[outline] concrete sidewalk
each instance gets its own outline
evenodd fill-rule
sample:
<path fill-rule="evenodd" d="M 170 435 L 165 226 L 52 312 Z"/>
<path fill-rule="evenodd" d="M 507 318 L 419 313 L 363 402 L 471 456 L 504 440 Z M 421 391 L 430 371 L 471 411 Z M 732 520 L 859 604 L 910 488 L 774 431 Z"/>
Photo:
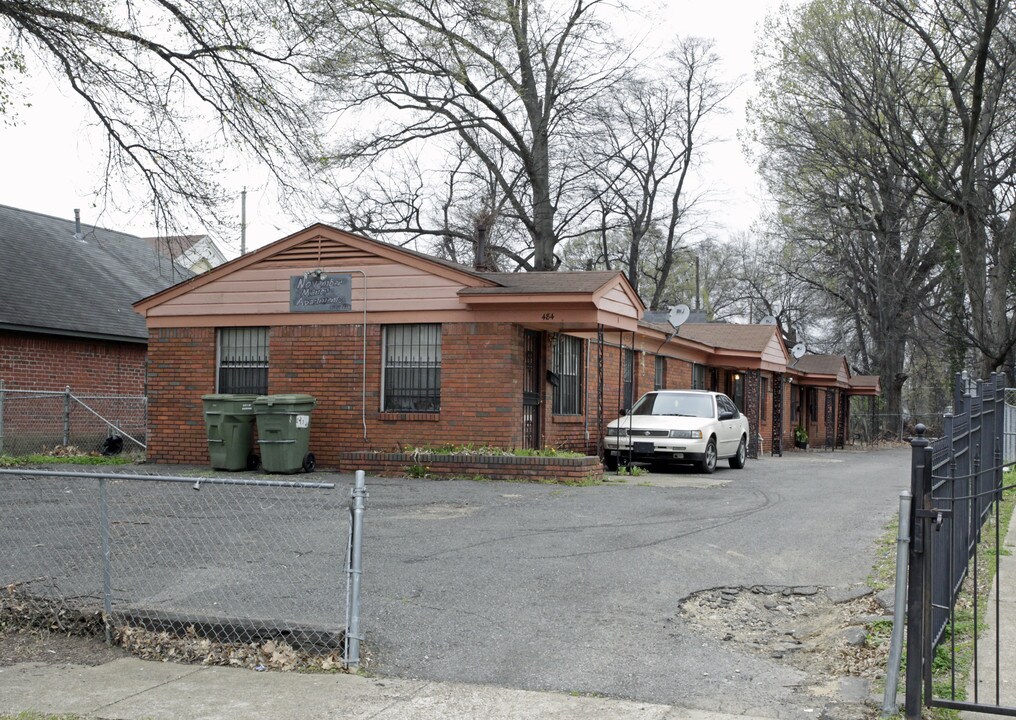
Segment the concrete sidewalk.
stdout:
<path fill-rule="evenodd" d="M 999 561 L 999 567 L 988 602 L 988 627 L 981 636 L 978 646 L 976 694 L 976 701 L 993 705 L 997 703 L 1002 706 L 1016 707 L 1016 523 L 1011 523 L 1006 537 L 1002 542 L 1002 554 Z M 965 720 L 991 720 L 999 715 L 965 712 L 960 715 Z M 995 613 L 996 597 L 999 605 L 999 619 L 998 628 L 999 648 L 996 656 Z M 971 701 L 975 701 L 975 685 L 972 671 L 966 697 Z M 996 696 L 996 669 L 1000 677 L 1000 685 Z"/>
<path fill-rule="evenodd" d="M 618 720 L 753 720 L 753 716 L 733 715 L 647 703 L 453 683 L 371 678 L 340 674 L 257 673 L 248 670 L 163 663 L 124 658 L 96 666 L 27 663 L 0 667 L 0 713 L 17 713 L 25 710 L 118 720 L 236 720 L 314 720 L 375 719 L 379 720 L 504 719 L 576 720 L 594 718 Z"/>

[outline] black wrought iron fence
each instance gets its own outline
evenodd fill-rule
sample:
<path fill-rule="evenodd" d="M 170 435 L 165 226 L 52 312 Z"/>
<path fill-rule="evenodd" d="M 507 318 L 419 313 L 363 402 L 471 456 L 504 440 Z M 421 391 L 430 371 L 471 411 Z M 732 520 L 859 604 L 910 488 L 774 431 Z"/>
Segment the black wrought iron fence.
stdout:
<path fill-rule="evenodd" d="M 957 667 L 963 654 L 957 650 L 957 602 L 962 592 L 973 596 L 963 600 L 973 608 L 973 671 L 976 677 L 982 653 L 977 652 L 977 638 L 987 624 L 979 612 L 985 601 L 978 579 L 978 547 L 984 538 L 983 529 L 989 518 L 994 518 L 994 571 L 998 568 L 1000 551 L 998 514 L 1003 491 L 1013 489 L 1003 484 L 1007 436 L 1014 428 L 1006 423 L 1011 416 L 1006 404 L 1005 376 L 993 374 L 989 380 L 972 383 L 957 375 L 954 412 L 943 415 L 941 438 L 929 440 L 924 426 L 917 426 L 917 436 L 913 440 L 911 539 L 907 602 L 907 644 L 906 718 L 919 720 L 922 705 L 1016 716 L 1016 707 L 1005 707 L 997 691 L 994 698 L 966 698 L 962 671 Z M 1001 638 L 997 631 L 1001 596 L 996 592 L 993 603 L 995 631 L 992 659 L 996 674 L 1001 678 Z M 946 667 L 950 679 L 945 686 L 933 687 L 933 666 Z M 942 645 L 945 652 L 935 652 Z"/>

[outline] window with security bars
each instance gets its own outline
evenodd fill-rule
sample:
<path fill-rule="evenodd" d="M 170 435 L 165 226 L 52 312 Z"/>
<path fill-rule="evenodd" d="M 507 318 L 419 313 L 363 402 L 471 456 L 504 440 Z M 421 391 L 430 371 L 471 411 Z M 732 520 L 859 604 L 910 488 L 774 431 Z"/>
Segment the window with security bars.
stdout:
<path fill-rule="evenodd" d="M 654 390 L 660 390 L 665 388 L 666 382 L 666 358 L 662 356 L 656 356 L 655 360 L 654 377 Z"/>
<path fill-rule="evenodd" d="M 552 410 L 554 414 L 565 415 L 575 415 L 580 414 L 582 352 L 583 344 L 580 338 L 563 335 L 558 335 L 553 347 L 552 370 L 557 376 L 557 384 L 553 389 Z"/>
<path fill-rule="evenodd" d="M 766 421 L 767 419 L 766 408 L 768 404 L 768 387 L 769 381 L 767 377 L 760 377 L 759 405 L 760 421 Z"/>
<path fill-rule="evenodd" d="M 440 412 L 441 372 L 441 324 L 407 324 L 385 326 L 384 332 L 383 401 L 382 412 Z"/>
<path fill-rule="evenodd" d="M 703 365 L 695 363 L 692 369 L 692 389 L 706 390 L 706 367 Z"/>
<path fill-rule="evenodd" d="M 237 328 L 223 328 L 218 331 L 218 393 L 226 393 L 263 395 L 268 393 L 269 344 L 268 327 L 239 327 Z"/>

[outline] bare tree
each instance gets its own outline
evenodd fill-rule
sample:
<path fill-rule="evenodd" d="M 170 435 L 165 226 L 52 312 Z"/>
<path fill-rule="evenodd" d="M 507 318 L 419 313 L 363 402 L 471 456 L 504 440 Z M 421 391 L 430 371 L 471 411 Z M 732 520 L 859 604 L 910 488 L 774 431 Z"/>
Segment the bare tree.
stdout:
<path fill-rule="evenodd" d="M 969 311 L 964 338 L 979 351 L 984 375 L 1001 366 L 1016 344 L 1016 325 L 1012 289 L 1016 266 L 1016 117 L 1016 16 L 1007 0 L 959 0 L 951 4 L 925 0 L 875 0 L 873 6 L 900 26 L 906 43 L 905 53 L 919 62 L 921 71 L 908 77 L 888 76 L 881 91 L 898 97 L 895 114 L 884 119 L 869 118 L 869 125 L 900 165 L 941 208 L 959 257 Z M 915 79 L 924 83 L 917 94 L 912 91 Z"/>
<path fill-rule="evenodd" d="M 709 39 L 682 37 L 652 77 L 634 77 L 617 88 L 617 94 L 598 108 L 596 136 L 604 138 L 601 145 L 594 144 L 585 154 L 587 163 L 598 178 L 597 195 L 604 192 L 628 235 L 627 254 L 621 259 L 633 288 L 640 291 L 644 277 L 652 283 L 650 307 L 656 309 L 663 299 L 681 242 L 694 228 L 689 219 L 702 194 L 688 191 L 688 172 L 713 140 L 704 121 L 721 112 L 735 85 L 719 80 L 720 62 Z M 653 240 L 653 263 L 643 264 L 646 241 Z"/>
<path fill-rule="evenodd" d="M 817 0 L 772 19 L 761 48 L 760 92 L 751 105 L 756 140 L 763 149 L 759 165 L 779 205 L 769 227 L 797 250 L 797 266 L 785 266 L 790 273 L 823 293 L 830 300 L 829 313 L 841 342 L 849 343 L 857 353 L 857 368 L 880 375 L 889 413 L 900 413 L 908 346 L 914 336 L 916 318 L 939 282 L 940 237 L 932 231 L 938 215 L 912 174 L 881 141 L 877 127 L 884 117 L 898 117 L 896 97 L 882 90 L 880 78 L 900 78 L 909 100 L 917 101 L 922 68 L 905 49 L 906 39 L 899 25 L 860 1 L 845 5 Z M 908 128 L 901 125 L 896 132 L 906 133 Z M 902 77 L 914 84 L 904 87 Z"/>
<path fill-rule="evenodd" d="M 25 59 L 41 62 L 81 100 L 107 140 L 106 163 L 99 190 L 113 201 L 114 187 L 132 187 L 130 205 L 136 208 L 140 195 L 152 203 L 157 224 L 168 230 L 184 215 L 210 220 L 218 218 L 223 196 L 216 179 L 222 165 L 222 147 L 237 148 L 264 163 L 285 185 L 295 158 L 307 156 L 311 119 L 302 100 L 300 67 L 306 39 L 288 2 L 249 2 L 245 0 L 144 0 L 123 4 L 99 0 L 0 0 L 0 43 L 8 42 L 6 50 L 0 46 L 0 113 L 5 107 L 5 74 L 26 71 Z"/>
<path fill-rule="evenodd" d="M 533 259 L 522 264 L 527 269 L 546 270 L 555 268 L 554 247 L 568 233 L 568 225 L 584 217 L 577 191 L 582 187 L 584 169 L 574 160 L 586 109 L 623 76 L 627 55 L 597 14 L 604 0 L 573 0 L 564 4 L 530 3 L 526 0 L 406 0 L 367 0 L 332 5 L 319 20 L 337 42 L 317 68 L 323 97 L 341 114 L 380 113 L 384 120 L 355 132 L 332 153 L 331 161 L 339 166 L 369 162 L 396 149 L 428 147 L 449 136 L 461 139 L 494 178 L 507 207 L 528 234 Z"/>

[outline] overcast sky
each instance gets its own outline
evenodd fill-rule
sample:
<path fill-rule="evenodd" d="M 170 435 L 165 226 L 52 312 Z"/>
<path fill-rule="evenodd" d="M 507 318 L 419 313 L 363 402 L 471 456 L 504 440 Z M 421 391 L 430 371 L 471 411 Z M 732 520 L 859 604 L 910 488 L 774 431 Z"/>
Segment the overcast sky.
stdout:
<path fill-rule="evenodd" d="M 88 119 L 82 104 L 46 75 L 36 75 L 22 86 L 29 92 L 30 107 L 19 104 L 15 126 L 0 123 L 0 204 L 72 219 L 74 208 L 82 208 L 83 221 L 140 235 L 155 234 L 151 218 L 146 212 L 124 212 L 107 208 L 100 216 L 93 193 L 102 178 L 101 157 L 94 144 L 103 138 L 86 125 Z M 744 157 L 736 134 L 745 121 L 744 103 L 751 91 L 754 41 L 765 15 L 780 4 L 777 0 L 736 0 L 723 3 L 703 0 L 657 0 L 648 12 L 658 16 L 653 38 L 677 35 L 695 35 L 713 38 L 729 79 L 741 77 L 747 82 L 729 103 L 729 114 L 712 125 L 714 132 L 725 140 L 711 147 L 704 172 L 717 197 L 710 210 L 716 234 L 723 238 L 736 231 L 747 230 L 758 215 L 762 194 L 756 175 Z M 239 192 L 246 179 L 249 191 L 247 205 L 248 249 L 276 240 L 321 218 L 289 218 L 274 204 L 274 192 L 264 188 L 264 178 L 236 178 L 234 183 L 237 196 L 235 233 L 224 241 L 239 247 Z M 130 206 L 129 188 L 117 188 L 115 192 L 119 206 Z M 649 31 L 636 26 L 629 31 L 640 38 Z M 200 233 L 204 228 L 194 227 L 189 230 Z"/>

